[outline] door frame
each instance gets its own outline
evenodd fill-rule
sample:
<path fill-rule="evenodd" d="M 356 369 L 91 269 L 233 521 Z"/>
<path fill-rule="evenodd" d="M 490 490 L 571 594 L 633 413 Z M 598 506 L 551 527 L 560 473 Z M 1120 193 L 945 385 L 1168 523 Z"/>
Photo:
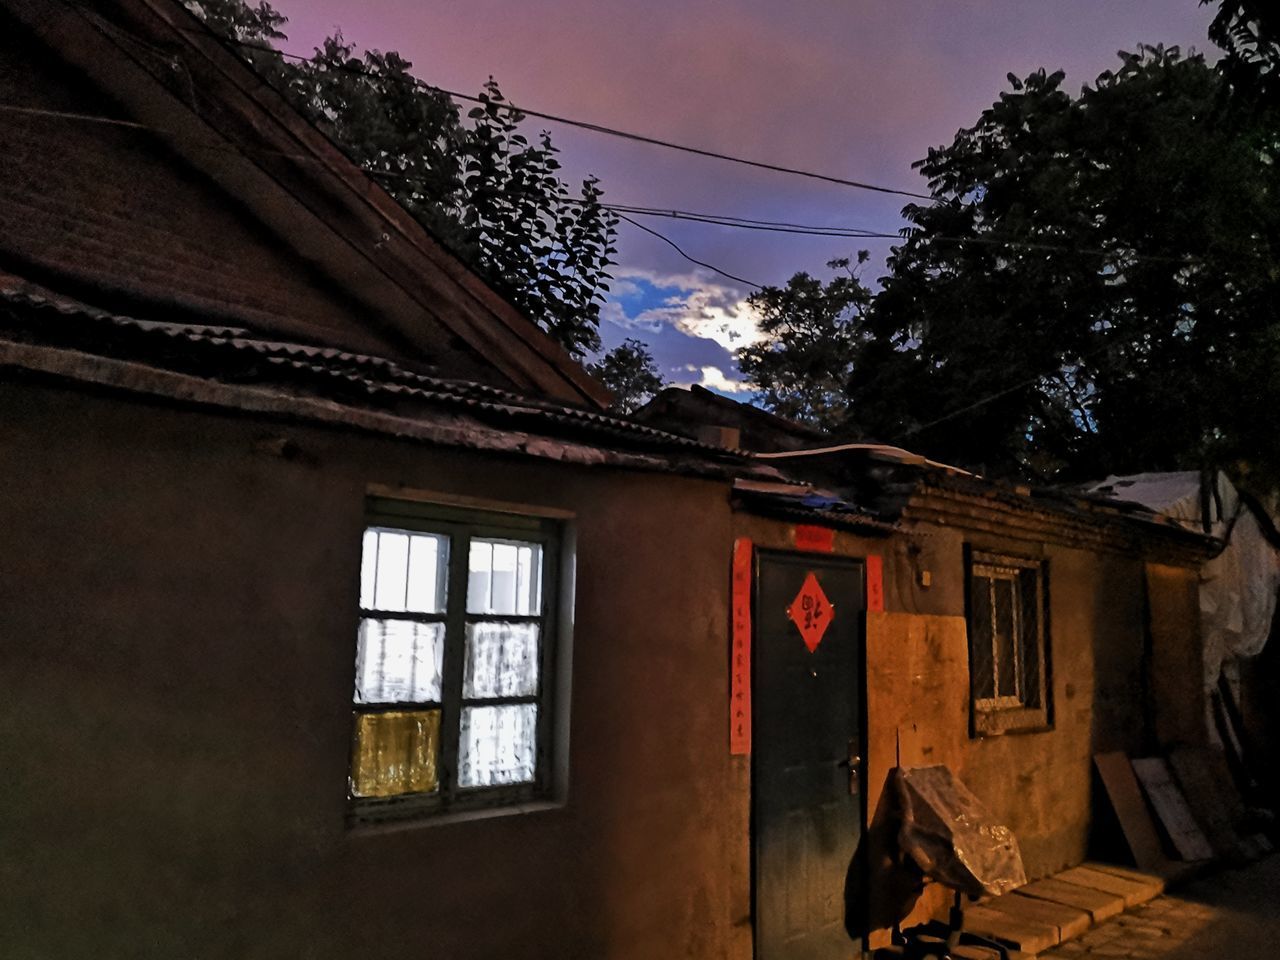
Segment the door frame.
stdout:
<path fill-rule="evenodd" d="M 862 761 L 859 775 L 858 816 L 860 826 L 859 843 L 864 838 L 868 828 L 867 815 L 866 771 L 868 759 L 867 667 L 867 555 L 856 556 L 753 545 L 751 588 L 751 653 L 752 721 L 753 741 L 758 729 L 756 714 L 756 687 L 759 672 L 756 668 L 757 644 L 756 640 L 758 592 L 761 563 L 773 557 L 803 558 L 818 566 L 822 565 L 860 568 L 863 590 L 863 604 L 859 614 L 861 651 L 857 658 L 857 688 L 861 696 L 857 712 L 859 752 Z M 757 862 L 758 829 L 757 824 L 758 795 L 756 790 L 758 753 L 753 745 L 750 756 L 749 797 L 749 854 L 750 910 L 752 934 L 752 957 L 759 960 L 757 896 L 758 891 Z M 859 889 L 867 889 L 868 869 L 865 859 L 860 868 Z M 856 948 L 856 941 L 850 940 L 851 948 Z M 863 956 L 866 949 L 864 939 Z"/>

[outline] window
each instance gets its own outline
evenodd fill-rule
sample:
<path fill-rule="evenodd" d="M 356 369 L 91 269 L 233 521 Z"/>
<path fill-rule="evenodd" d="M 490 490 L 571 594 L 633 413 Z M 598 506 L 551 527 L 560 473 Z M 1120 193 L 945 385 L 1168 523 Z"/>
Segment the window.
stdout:
<path fill-rule="evenodd" d="M 968 623 L 973 734 L 978 735 L 1048 727 L 1051 721 L 1047 692 L 1046 582 L 1045 565 L 1040 561 L 972 551 L 968 561 Z"/>
<path fill-rule="evenodd" d="M 384 819 L 471 807 L 516 803 L 548 794 L 549 770 L 551 659 L 555 649 L 555 609 L 559 540 L 558 524 L 548 520 L 429 507 L 421 504 L 374 499 L 363 539 L 353 698 L 353 737 L 348 792 L 355 820 Z"/>

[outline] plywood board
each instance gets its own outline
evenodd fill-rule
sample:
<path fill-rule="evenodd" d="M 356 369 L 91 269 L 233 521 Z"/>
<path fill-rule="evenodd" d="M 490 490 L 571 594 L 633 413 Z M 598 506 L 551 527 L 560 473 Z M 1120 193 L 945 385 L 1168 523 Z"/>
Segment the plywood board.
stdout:
<path fill-rule="evenodd" d="M 1122 897 L 1127 908 L 1146 902 L 1159 894 L 1160 884 L 1143 883 L 1085 867 L 1075 867 L 1055 875 L 1054 879 L 1087 887 Z"/>
<path fill-rule="evenodd" d="M 1089 913 L 1095 924 L 1124 912 L 1125 902 L 1123 897 L 1051 878 L 1036 881 L 1018 889 L 1019 894 L 1063 904 L 1077 908 Z"/>
<path fill-rule="evenodd" d="M 1157 870 L 1167 859 L 1155 825 L 1128 757 L 1122 752 L 1095 754 L 1094 763 L 1137 867 Z"/>
<path fill-rule="evenodd" d="M 1229 781 L 1218 780 L 1209 757 L 1216 753 L 1208 748 L 1181 747 L 1172 751 L 1169 757 L 1169 764 L 1194 816 L 1202 828 L 1216 856 L 1230 860 L 1237 860 L 1243 853 L 1241 841 L 1234 825 L 1233 811 L 1238 808 L 1243 812 L 1243 806 Z"/>
<path fill-rule="evenodd" d="M 1167 764 L 1162 757 L 1133 759 L 1133 769 L 1160 821 L 1182 859 L 1188 861 L 1207 860 L 1213 858 L 1213 850 L 1196 821 L 1183 795 L 1173 780 Z"/>
<path fill-rule="evenodd" d="M 1046 900 L 1020 895 L 1014 893 L 992 900 L 986 906 L 1007 913 L 1015 919 L 1024 919 L 1052 925 L 1058 929 L 1060 940 L 1068 940 L 1080 935 L 1089 929 L 1092 923 L 1090 914 L 1078 908 Z"/>
<path fill-rule="evenodd" d="M 986 906 L 968 907 L 964 912 L 964 929 L 986 936 L 1030 953 L 1039 953 L 1060 943 L 1057 927 L 1037 922 L 1016 920 L 1006 914 Z"/>

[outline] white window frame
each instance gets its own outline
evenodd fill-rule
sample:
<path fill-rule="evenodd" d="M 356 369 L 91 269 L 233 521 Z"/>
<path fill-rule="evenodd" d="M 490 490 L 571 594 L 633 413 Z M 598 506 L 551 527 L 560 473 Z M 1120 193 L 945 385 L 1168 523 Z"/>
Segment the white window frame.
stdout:
<path fill-rule="evenodd" d="M 1047 587 L 1048 565 L 1042 560 L 969 549 L 967 553 L 965 568 L 966 614 L 970 659 L 971 734 L 975 736 L 1052 729 Z M 988 583 L 1007 582 L 1011 585 L 1011 638 L 1013 691 L 1001 690 L 1001 658 L 996 636 L 997 620 L 994 589 L 978 592 L 975 585 L 979 577 Z M 978 644 L 984 644 L 984 653 L 989 651 L 992 696 L 979 697 L 976 671 L 980 660 L 974 652 Z M 1036 605 L 1033 636 L 1030 643 L 1025 636 L 1027 613 L 1022 607 L 1029 592 Z M 975 614 L 978 603 L 992 605 L 985 620 L 991 630 L 986 636 L 978 636 Z M 1036 659 L 1033 680 L 1024 659 L 1029 652 Z"/>
<path fill-rule="evenodd" d="M 449 541 L 444 612 L 435 614 L 396 614 L 399 619 L 445 623 L 441 692 L 439 703 L 368 704 L 355 702 L 355 651 L 360 621 L 380 616 L 379 611 L 359 608 L 352 632 L 352 739 L 347 782 L 348 819 L 351 826 L 393 820 L 438 818 L 447 814 L 515 808 L 555 798 L 562 789 L 563 770 L 555 749 L 558 740 L 558 661 L 565 643 L 561 602 L 569 593 L 563 580 L 567 524 L 557 517 L 490 511 L 444 504 L 371 496 L 367 500 L 364 529 L 394 530 L 443 536 Z M 466 701 L 471 705 L 531 703 L 537 704 L 535 772 L 532 782 L 466 787 L 459 784 L 458 760 L 463 694 L 466 623 L 482 620 L 535 622 L 539 623 L 538 684 L 536 695 L 527 697 L 493 697 Z M 440 709 L 437 766 L 438 789 L 430 793 L 408 793 L 384 797 L 355 796 L 356 720 L 361 713 L 393 709 L 419 710 Z M 539 613 L 527 616 L 468 613 L 467 608 L 468 560 L 472 538 L 538 544 L 541 548 L 541 589 Z"/>

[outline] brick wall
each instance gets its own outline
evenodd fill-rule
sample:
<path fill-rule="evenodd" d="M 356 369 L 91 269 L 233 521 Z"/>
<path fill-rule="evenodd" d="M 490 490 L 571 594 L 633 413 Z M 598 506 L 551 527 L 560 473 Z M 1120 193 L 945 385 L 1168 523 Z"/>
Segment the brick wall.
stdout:
<path fill-rule="evenodd" d="M 175 156 L 147 130 L 7 111 L 0 115 L 0 266 L 111 309 L 152 316 L 183 310 L 292 336 L 321 340 L 358 350 L 403 357 L 405 347 L 379 332 L 375 317 L 344 293 L 340 284 L 321 274 L 258 223 L 242 205 Z M 0 104 L 127 119 L 116 106 L 0 13 Z"/>

